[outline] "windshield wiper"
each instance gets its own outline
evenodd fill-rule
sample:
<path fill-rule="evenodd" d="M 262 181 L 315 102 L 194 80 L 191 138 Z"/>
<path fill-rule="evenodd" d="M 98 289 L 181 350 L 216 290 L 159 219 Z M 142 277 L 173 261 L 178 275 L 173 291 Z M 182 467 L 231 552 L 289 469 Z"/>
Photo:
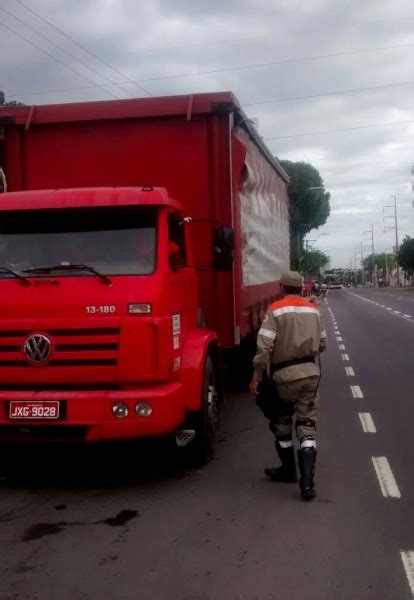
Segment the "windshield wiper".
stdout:
<path fill-rule="evenodd" d="M 0 266 L 0 273 L 7 273 L 18 279 L 22 284 L 26 286 L 30 286 L 31 282 L 25 277 L 16 271 L 5 266 Z"/>
<path fill-rule="evenodd" d="M 88 271 L 101 279 L 101 281 L 107 285 L 112 285 L 112 281 L 110 278 L 96 270 L 92 267 L 84 264 L 78 264 L 64 263 L 66 264 L 40 267 L 33 267 L 23 270 L 24 273 L 42 274 L 46 274 L 50 273 L 54 271 L 66 271 L 79 270 Z"/>

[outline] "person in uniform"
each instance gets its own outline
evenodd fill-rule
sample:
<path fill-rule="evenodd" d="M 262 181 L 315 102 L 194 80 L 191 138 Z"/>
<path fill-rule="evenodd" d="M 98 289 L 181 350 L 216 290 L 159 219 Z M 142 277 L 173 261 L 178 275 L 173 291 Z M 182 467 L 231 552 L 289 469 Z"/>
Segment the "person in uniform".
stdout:
<path fill-rule="evenodd" d="M 326 334 L 324 330 L 319 309 L 315 304 L 301 297 L 302 277 L 298 272 L 289 271 L 283 274 L 280 280 L 281 288 L 281 299 L 273 303 L 268 310 L 258 333 L 257 350 L 253 363 L 254 373 L 250 388 L 251 393 L 257 394 L 263 374 L 271 362 L 271 374 L 276 384 L 280 405 L 276 421 L 269 424 L 275 435 L 275 446 L 282 465 L 276 468 L 266 468 L 265 473 L 271 480 L 281 482 L 297 482 L 297 475 L 292 435 L 293 417 L 296 417 L 295 429 L 301 447 L 297 452 L 300 475 L 299 485 L 302 497 L 307 500 L 315 498 L 314 475 L 317 454 L 316 445 L 316 424 L 319 408 L 319 393 L 320 370 L 314 359 L 326 349 Z"/>

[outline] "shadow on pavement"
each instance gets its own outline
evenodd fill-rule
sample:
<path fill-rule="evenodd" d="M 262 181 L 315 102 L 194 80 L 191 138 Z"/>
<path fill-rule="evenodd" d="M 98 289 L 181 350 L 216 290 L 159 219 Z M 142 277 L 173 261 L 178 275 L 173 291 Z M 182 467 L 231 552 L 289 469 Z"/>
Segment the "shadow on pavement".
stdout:
<path fill-rule="evenodd" d="M 57 445 L 1 446 L 0 451 L 0 481 L 3 488 L 14 487 L 45 489 L 49 488 L 98 487 L 117 487 L 121 485 L 152 483 L 169 479 L 180 479 L 194 472 L 184 455 L 176 449 L 170 441 L 160 440 L 87 445 Z"/>

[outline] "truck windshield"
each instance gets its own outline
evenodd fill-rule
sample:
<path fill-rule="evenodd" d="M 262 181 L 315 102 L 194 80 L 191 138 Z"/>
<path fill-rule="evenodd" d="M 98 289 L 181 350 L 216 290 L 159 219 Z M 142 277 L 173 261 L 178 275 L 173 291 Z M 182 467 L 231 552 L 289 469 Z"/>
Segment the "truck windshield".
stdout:
<path fill-rule="evenodd" d="M 2 212 L 0 212 L 0 264 L 19 273 L 31 268 L 46 267 L 51 265 L 84 264 L 104 275 L 147 275 L 155 272 L 157 219 L 157 210 L 153 207 L 96 207 L 92 208 Z M 60 272 L 54 269 L 53 276 L 91 276 L 90 272 L 64 270 Z M 1 278 L 12 277 L 5 269 L 0 275 Z"/>

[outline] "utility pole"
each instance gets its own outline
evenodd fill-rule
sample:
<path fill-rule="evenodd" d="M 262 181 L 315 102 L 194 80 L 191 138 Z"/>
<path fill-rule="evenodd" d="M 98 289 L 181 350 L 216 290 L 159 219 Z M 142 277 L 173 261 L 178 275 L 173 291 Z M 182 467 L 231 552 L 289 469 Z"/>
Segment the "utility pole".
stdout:
<path fill-rule="evenodd" d="M 299 223 L 297 226 L 297 270 L 300 271 L 301 265 L 302 259 L 303 261 L 303 255 L 301 258 L 301 237 L 300 233 L 301 229 L 311 226 L 309 224 L 305 223 Z"/>
<path fill-rule="evenodd" d="M 365 274 L 364 255 L 364 250 L 363 243 L 361 240 L 360 244 L 361 260 L 362 276 L 362 280 L 364 287 L 366 282 Z"/>
<path fill-rule="evenodd" d="M 312 251 L 312 246 L 308 245 L 311 243 L 315 243 L 320 237 L 329 235 L 331 235 L 327 232 L 323 233 L 319 233 L 315 239 L 306 239 L 304 240 L 305 246 L 305 255 L 307 260 L 306 261 L 306 268 L 304 265 L 303 270 L 306 275 L 306 270 L 304 269 L 307 269 L 309 265 L 308 257 L 308 253 L 311 249 Z M 300 258 L 299 264 L 300 264 L 303 258 L 303 256 L 301 260 Z M 316 188 L 314 189 L 318 189 L 320 188 Z"/>
<path fill-rule="evenodd" d="M 361 265 L 362 283 L 364 286 L 365 284 L 365 275 L 364 262 L 363 242 L 361 241 L 359 245 L 355 247 L 355 262 L 357 265 L 357 254 L 359 254 L 360 261 Z"/>
<path fill-rule="evenodd" d="M 355 247 L 354 253 L 355 271 L 355 285 L 359 284 L 358 283 L 358 277 L 357 260 L 357 247 Z"/>
<path fill-rule="evenodd" d="M 360 244 L 355 247 L 355 262 L 357 266 L 357 264 L 358 258 L 361 266 L 361 282 L 364 286 L 365 284 L 365 277 L 364 260 L 363 243 L 361 240 Z"/>
<path fill-rule="evenodd" d="M 357 283 L 356 278 L 357 280 L 357 276 L 356 274 L 357 270 L 354 256 L 351 256 L 350 259 L 350 264 L 351 272 L 350 283 L 353 285 Z"/>
<path fill-rule="evenodd" d="M 369 234 L 370 238 L 370 244 L 366 245 L 365 244 L 365 248 L 370 248 L 371 250 L 372 262 L 372 275 L 371 282 L 373 286 L 377 284 L 375 270 L 375 260 L 374 237 L 374 228 L 373 224 L 369 224 L 370 230 L 366 231 L 363 232 L 364 236 L 364 243 L 369 240 L 366 240 L 365 236 Z"/>
<path fill-rule="evenodd" d="M 309 241 L 311 240 L 305 239 L 305 250 L 306 262 L 304 266 L 304 273 L 306 276 L 309 260 L 309 254 L 308 256 L 309 248 Z"/>
<path fill-rule="evenodd" d="M 412 165 L 411 168 L 411 179 L 412 177 L 411 184 L 411 189 L 413 194 L 412 201 L 412 206 L 414 209 L 414 165 Z"/>
<path fill-rule="evenodd" d="M 397 287 L 401 286 L 400 285 L 400 271 L 398 261 L 399 244 L 398 241 L 399 237 L 398 236 L 398 225 L 397 202 L 397 198 L 395 194 L 391 197 L 394 202 L 390 205 L 384 205 L 383 210 L 384 212 L 387 207 L 393 209 L 393 214 L 389 215 L 385 215 L 383 218 L 384 222 L 387 219 L 394 219 L 394 226 L 384 226 L 384 232 L 387 230 L 395 230 L 395 248 L 394 253 L 396 257 L 396 264 L 397 272 L 396 270 L 397 280 Z"/>
<path fill-rule="evenodd" d="M 386 265 L 385 276 L 385 280 L 387 286 L 388 284 L 388 253 L 385 253 L 385 261 Z"/>

